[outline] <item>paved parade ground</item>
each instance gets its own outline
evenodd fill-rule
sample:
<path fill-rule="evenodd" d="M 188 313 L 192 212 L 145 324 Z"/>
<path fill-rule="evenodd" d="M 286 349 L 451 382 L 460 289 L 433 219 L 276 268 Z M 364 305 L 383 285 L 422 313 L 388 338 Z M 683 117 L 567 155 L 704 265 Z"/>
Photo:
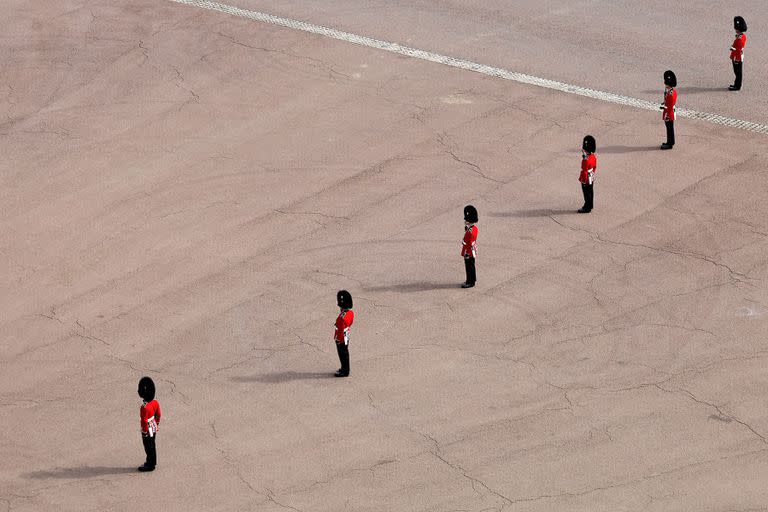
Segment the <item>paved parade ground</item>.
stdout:
<path fill-rule="evenodd" d="M 0 430 L 0 512 L 37 511 L 532 511 L 768 511 L 768 133 L 768 4 L 760 2 L 589 0 L 333 0 L 232 0 L 230 10 L 193 0 L 7 0 L 0 21 L 0 280 Z M 143 475 L 137 383 L 144 374 L 153 377 L 162 409 L 156 472 Z M 659 151 L 665 133 L 660 111 L 633 106 L 662 101 L 664 70 L 678 74 L 678 107 L 711 115 L 707 120 L 678 117 L 675 150 Z M 334 379 L 339 359 L 332 339 L 338 289 L 354 296 L 350 378 Z M 463 207 L 471 203 L 479 209 L 477 287 L 462 291 Z M 593 213 L 577 216 L 582 137 L 596 136 L 598 162 Z M 726 91 L 733 78 L 729 56 L 735 14 L 749 22 L 742 92 Z M 348 34 L 308 32 L 306 25 L 282 26 L 278 19 L 298 20 Z M 490 74 L 455 68 L 457 60 L 504 71 Z M 378 48 L 371 40 L 399 43 L 422 53 Z M 612 93 L 583 97 L 583 89 Z"/>

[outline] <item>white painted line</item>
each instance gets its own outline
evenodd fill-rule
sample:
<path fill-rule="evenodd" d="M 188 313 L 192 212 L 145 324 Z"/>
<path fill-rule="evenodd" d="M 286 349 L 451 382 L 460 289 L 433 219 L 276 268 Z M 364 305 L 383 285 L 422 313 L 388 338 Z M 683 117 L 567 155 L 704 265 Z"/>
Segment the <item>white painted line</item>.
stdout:
<path fill-rule="evenodd" d="M 236 7 L 207 0 L 170 0 L 175 2 L 220 12 L 257 21 L 294 29 L 407 56 L 517 82 L 555 90 L 617 104 L 655 111 L 659 110 L 660 102 L 653 102 L 608 92 L 591 89 L 494 67 L 462 59 L 446 56 L 393 43 L 341 31 L 300 21 Z M 726 117 L 716 114 L 686 109 L 676 109 L 676 116 L 697 119 L 716 124 L 764 134 L 768 134 L 768 125 Z"/>

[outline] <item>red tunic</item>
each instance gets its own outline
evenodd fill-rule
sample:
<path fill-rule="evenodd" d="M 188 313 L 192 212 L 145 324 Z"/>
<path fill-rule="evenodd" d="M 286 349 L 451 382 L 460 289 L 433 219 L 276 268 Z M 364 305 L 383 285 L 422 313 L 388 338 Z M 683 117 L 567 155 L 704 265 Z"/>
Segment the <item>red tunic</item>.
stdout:
<path fill-rule="evenodd" d="M 153 400 L 147 403 L 143 402 L 140 409 L 141 427 L 142 434 L 152 437 L 157 433 L 158 428 L 161 417 L 161 413 L 160 406 L 157 400 Z"/>
<path fill-rule="evenodd" d="M 354 320 L 354 312 L 351 310 L 345 310 L 340 313 L 336 320 L 335 325 L 334 341 L 339 344 L 349 345 L 349 330 Z"/>
<path fill-rule="evenodd" d="M 476 242 L 478 234 L 478 228 L 474 225 L 470 226 L 465 226 L 465 234 L 463 239 L 461 252 L 461 256 L 467 258 L 475 258 L 477 253 L 476 246 Z"/>
<path fill-rule="evenodd" d="M 743 50 L 746 44 L 746 37 L 745 33 L 740 35 L 737 35 L 731 48 L 730 59 L 737 62 L 743 62 Z"/>
<path fill-rule="evenodd" d="M 675 121 L 675 106 L 677 97 L 677 93 L 675 89 L 671 88 L 668 92 L 665 88 L 664 99 L 664 103 L 662 116 L 664 121 Z"/>
<path fill-rule="evenodd" d="M 589 154 L 587 157 L 582 159 L 581 166 L 581 171 L 579 177 L 579 181 L 583 184 L 592 184 L 594 180 L 594 176 L 596 169 L 597 162 L 595 154 Z"/>

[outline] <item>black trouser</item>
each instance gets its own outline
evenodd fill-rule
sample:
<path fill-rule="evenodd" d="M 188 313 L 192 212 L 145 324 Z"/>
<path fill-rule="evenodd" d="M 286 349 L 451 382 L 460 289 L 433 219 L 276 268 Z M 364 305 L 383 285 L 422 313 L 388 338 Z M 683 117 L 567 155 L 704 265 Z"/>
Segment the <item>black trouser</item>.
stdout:
<path fill-rule="evenodd" d="M 341 343 L 337 343 L 337 350 L 341 365 L 341 373 L 345 374 L 349 374 L 350 370 L 349 355 L 348 345 Z"/>
<path fill-rule="evenodd" d="M 588 184 L 582 183 L 581 185 L 584 198 L 584 204 L 583 209 L 589 211 L 593 209 L 593 203 L 594 193 L 593 184 Z"/>
<path fill-rule="evenodd" d="M 470 258 L 465 257 L 464 261 L 465 265 L 466 275 L 466 282 L 469 284 L 475 284 L 476 280 L 475 257 L 468 257 Z"/>
<path fill-rule="evenodd" d="M 732 63 L 735 76 L 734 89 L 740 89 L 742 85 L 742 74 L 743 62 L 734 60 L 733 59 Z"/>
<path fill-rule="evenodd" d="M 670 146 L 674 146 L 675 142 L 674 127 L 674 121 L 669 120 L 665 122 L 667 137 L 666 144 Z"/>
<path fill-rule="evenodd" d="M 151 437 L 148 435 L 142 434 L 142 440 L 144 448 L 146 455 L 146 459 L 145 466 L 153 468 L 156 466 L 156 435 Z"/>

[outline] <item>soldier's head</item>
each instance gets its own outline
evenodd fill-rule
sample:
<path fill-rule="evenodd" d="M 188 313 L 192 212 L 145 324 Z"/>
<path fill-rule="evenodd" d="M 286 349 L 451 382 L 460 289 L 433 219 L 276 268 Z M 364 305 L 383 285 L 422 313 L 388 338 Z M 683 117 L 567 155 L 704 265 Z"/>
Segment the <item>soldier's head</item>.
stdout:
<path fill-rule="evenodd" d="M 353 305 L 352 295 L 346 290 L 341 290 L 337 292 L 337 304 L 339 308 L 343 310 L 347 310 L 352 309 Z"/>
<path fill-rule="evenodd" d="M 138 394 L 144 401 L 149 402 L 153 400 L 155 396 L 155 385 L 153 381 L 150 377 L 146 376 L 140 379 L 138 386 Z"/>
<path fill-rule="evenodd" d="M 747 25 L 743 17 L 739 16 L 735 16 L 734 19 L 734 28 L 738 35 L 747 31 Z"/>
<path fill-rule="evenodd" d="M 591 135 L 587 135 L 583 138 L 582 149 L 585 154 L 591 154 L 596 152 L 596 142 L 595 138 Z"/>
<path fill-rule="evenodd" d="M 466 225 L 471 225 L 478 222 L 478 213 L 476 208 L 472 205 L 467 205 L 464 209 L 464 220 Z"/>
<path fill-rule="evenodd" d="M 670 70 L 664 72 L 663 78 L 665 86 L 669 88 L 673 88 L 677 86 L 677 81 L 675 73 Z"/>

